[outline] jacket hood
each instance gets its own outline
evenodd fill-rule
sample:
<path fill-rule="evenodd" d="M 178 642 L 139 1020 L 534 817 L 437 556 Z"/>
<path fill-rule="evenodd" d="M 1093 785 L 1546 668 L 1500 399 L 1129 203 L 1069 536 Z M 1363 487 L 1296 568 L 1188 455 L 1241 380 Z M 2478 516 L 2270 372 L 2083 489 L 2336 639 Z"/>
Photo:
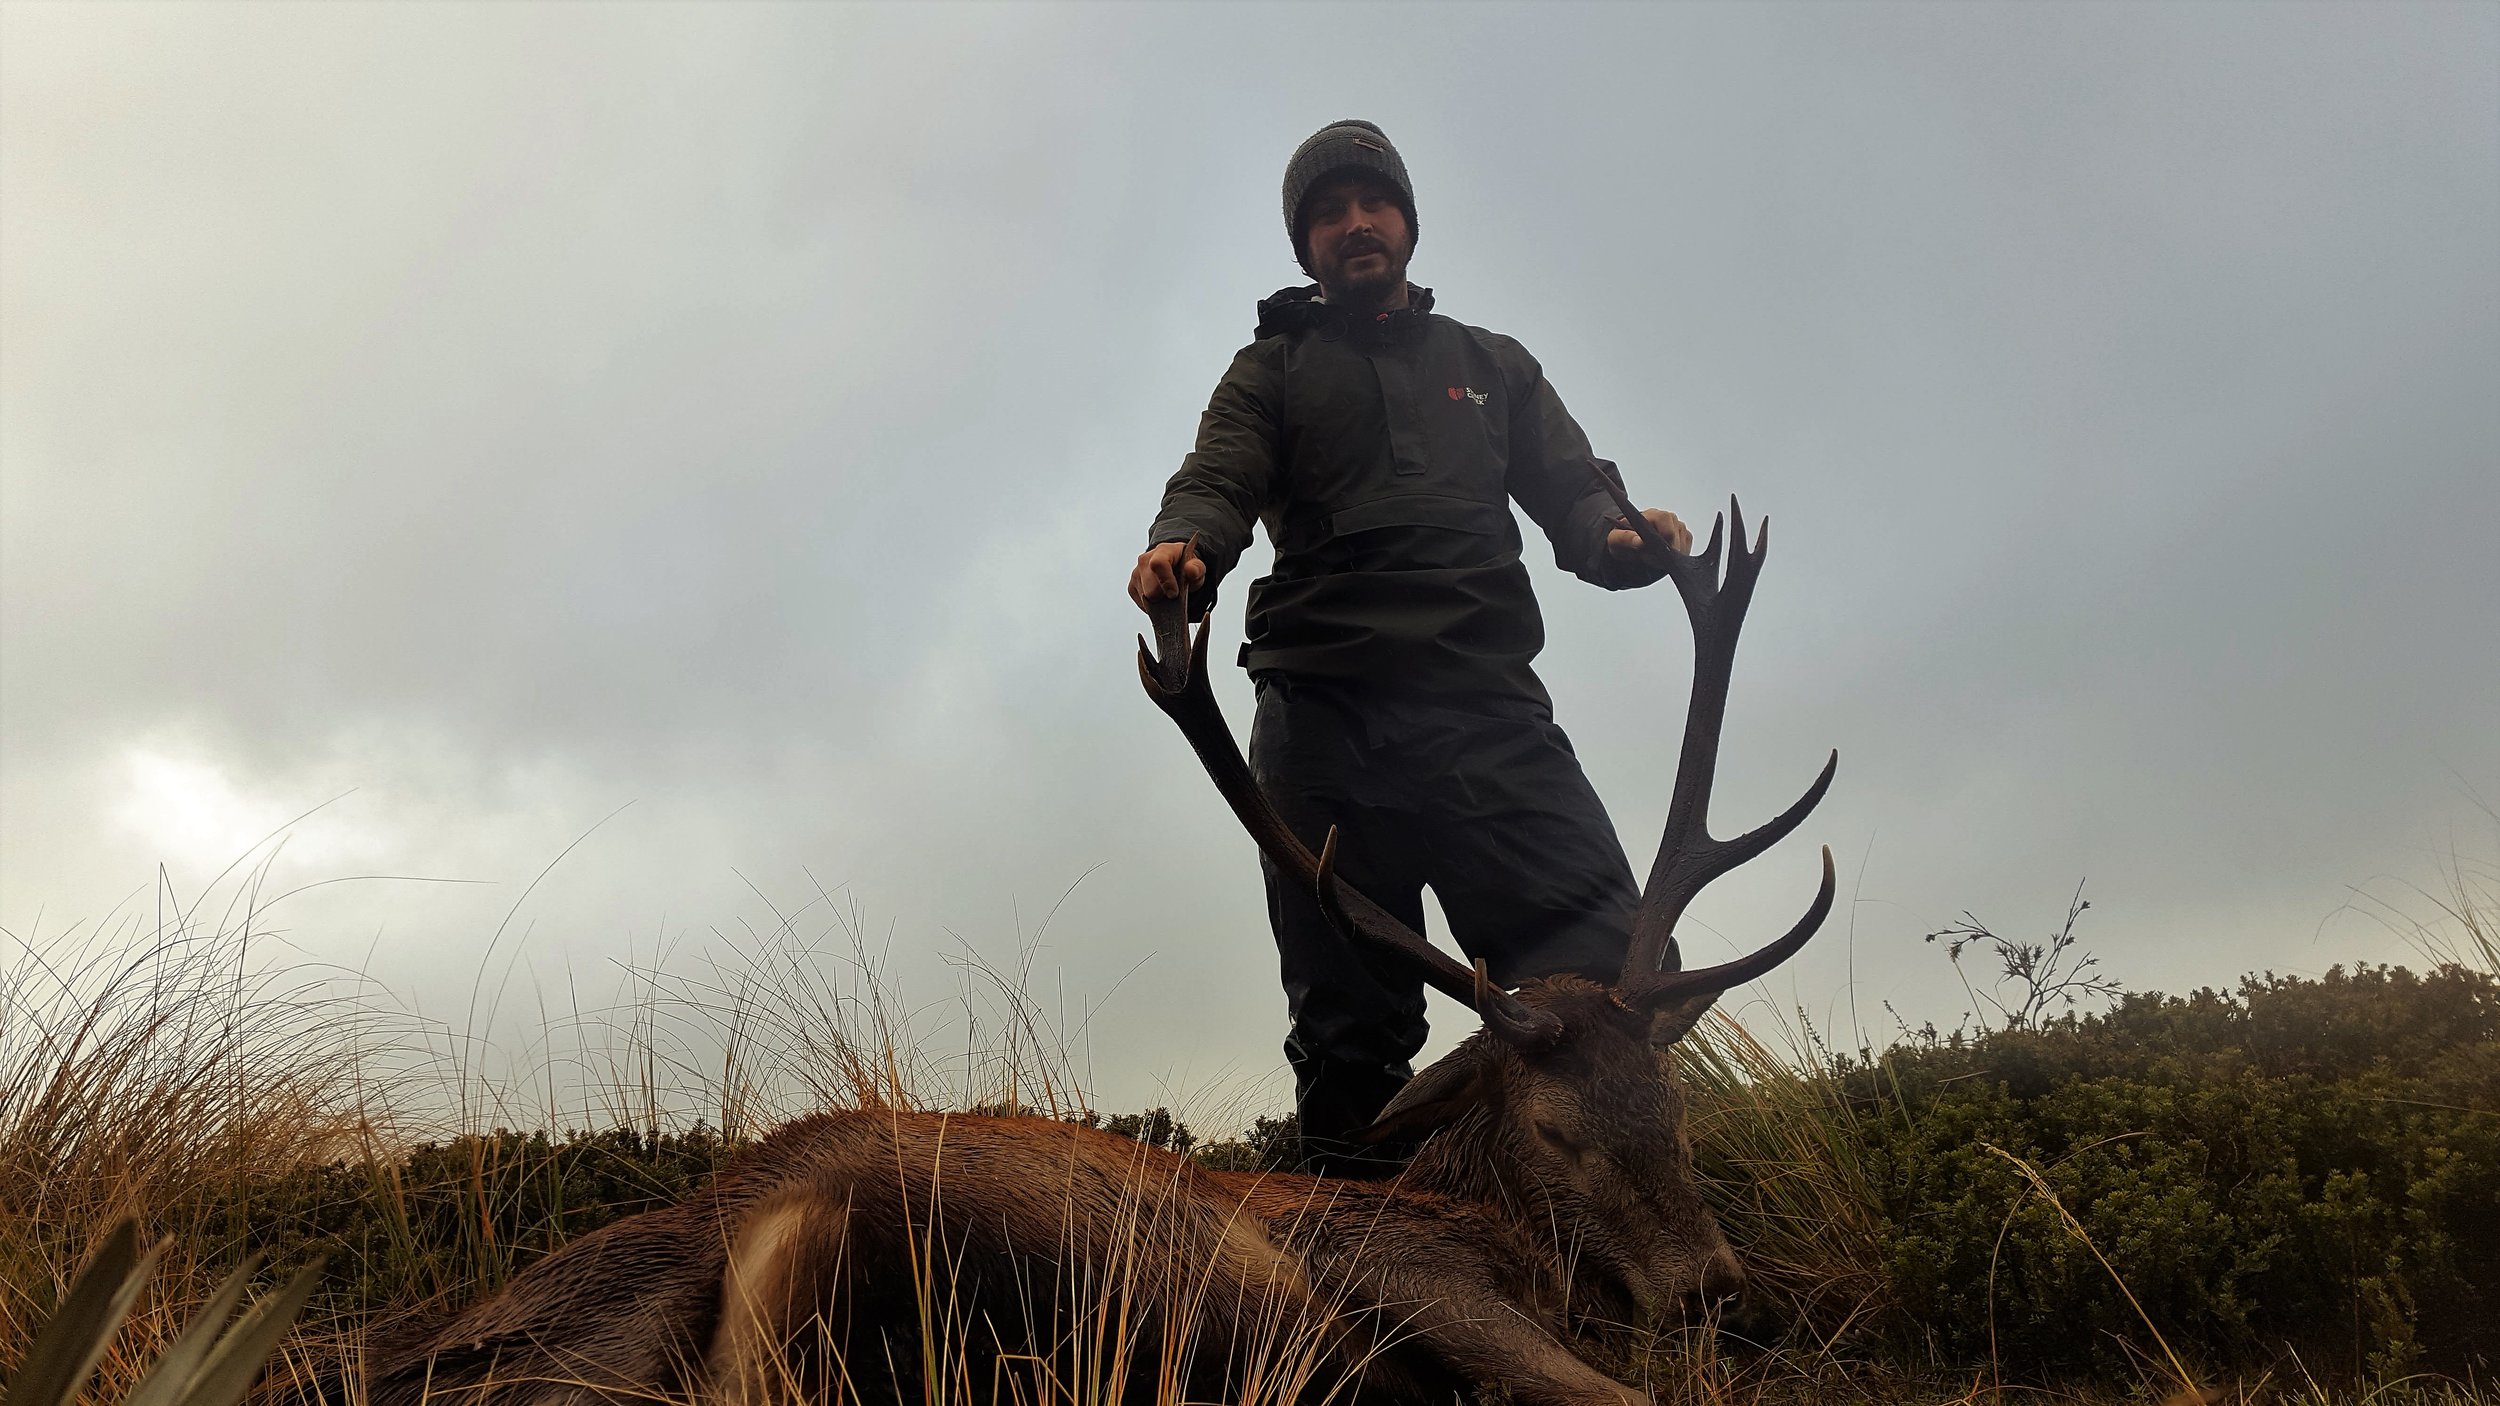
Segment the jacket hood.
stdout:
<path fill-rule="evenodd" d="M 1258 319 L 1255 337 L 1259 339 L 1301 331 L 1315 331 L 1343 336 L 1350 321 L 1345 311 L 1321 301 L 1321 288 L 1314 284 L 1283 289 L 1257 303 Z M 1394 329 L 1430 313 L 1434 303 L 1433 289 L 1408 284 L 1409 305 L 1405 309 L 1395 310 L 1379 321 L 1385 323 L 1384 330 Z"/>

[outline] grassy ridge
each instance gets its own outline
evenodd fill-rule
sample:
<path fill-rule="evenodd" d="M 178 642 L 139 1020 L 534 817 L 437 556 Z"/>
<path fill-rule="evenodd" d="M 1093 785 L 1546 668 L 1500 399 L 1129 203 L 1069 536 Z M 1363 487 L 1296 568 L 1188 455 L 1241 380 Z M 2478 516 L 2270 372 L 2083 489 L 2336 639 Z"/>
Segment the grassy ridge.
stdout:
<path fill-rule="evenodd" d="M 1752 1275 L 1754 1310 L 1723 1333 L 1672 1336 L 1649 1365 L 1661 1399 L 1732 1402 L 1871 1397 L 1937 1402 L 2044 1389 L 2098 1400 L 2226 1381 L 2245 1399 L 2428 1399 L 2476 1400 L 2499 1352 L 2500 986 L 2489 967 L 2444 963 L 2421 975 L 2389 967 L 2250 981 L 2230 992 L 2128 997 L 2108 1012 L 1947 1036 L 1921 1031 L 1885 1051 L 1837 1057 L 1786 1031 L 1772 1045 L 1717 1017 L 1682 1047 L 1699 1167 Z M 412 1098 L 407 1034 L 371 1003 L 251 962 L 249 921 L 22 950 L 0 989 L 0 1373 L 6 1373 L 97 1237 L 130 1212 L 174 1247 L 90 1399 L 109 1402 L 238 1261 L 265 1251 L 271 1284 L 317 1253 L 329 1264 L 320 1296 L 281 1357 L 280 1385 L 322 1379 L 396 1324 L 489 1290 L 547 1251 L 616 1218 L 681 1196 L 790 1104 L 1042 1105 L 1044 1116 L 1088 1117 L 1029 1007 L 1008 999 L 995 1060 L 941 1088 L 875 1002 L 830 991 L 817 953 L 756 953 L 751 977 L 716 975 L 688 998 L 734 1036 L 715 1074 L 665 1086 L 655 1074 L 619 1079 L 594 1130 L 480 1128 L 476 1109 L 513 1110 L 519 1096 L 464 1067 L 453 1103 Z M 1272 1163 L 1290 1130 L 1263 1118 L 1247 1136 L 1204 1142 L 1162 1109 L 1108 1120 L 1113 1130 L 1223 1166 Z M 625 1023 L 609 1070 L 680 1069 L 648 1009 Z M 2487 922 L 2441 956 L 2488 954 Z"/>

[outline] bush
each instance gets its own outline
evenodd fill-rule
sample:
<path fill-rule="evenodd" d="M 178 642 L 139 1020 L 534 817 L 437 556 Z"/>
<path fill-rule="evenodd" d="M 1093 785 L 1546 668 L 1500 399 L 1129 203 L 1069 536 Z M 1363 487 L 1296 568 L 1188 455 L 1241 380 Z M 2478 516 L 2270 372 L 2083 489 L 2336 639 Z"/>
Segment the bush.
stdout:
<path fill-rule="evenodd" d="M 2500 1349 L 2500 984 L 2450 965 L 2425 976 L 2386 967 L 2331 970 L 2324 979 L 2249 978 L 2233 993 L 2127 996 L 2110 1012 L 1963 1039 L 1925 1039 L 1842 1069 L 1890 1226 L 1883 1257 L 1895 1304 L 1950 1360 L 1989 1360 L 2027 1376 L 2118 1372 L 2152 1348 L 2146 1318 L 2178 1349 L 2212 1362 L 2260 1360 L 2295 1351 L 2308 1369 L 2363 1376 L 2409 1369 L 2485 1375 Z M 2090 1240 L 2083 1244 L 2012 1159 L 2031 1165 Z"/>
<path fill-rule="evenodd" d="M 1298 1119 L 1291 1113 L 1281 1116 L 1259 1115 L 1239 1137 L 1200 1143 L 1190 1153 L 1200 1164 L 1215 1170 L 1265 1173 L 1294 1171 L 1299 1164 L 1300 1140 Z"/>
<path fill-rule="evenodd" d="M 399 1155 L 307 1165 L 260 1179 L 202 1186 L 157 1210 L 157 1218 L 186 1226 L 195 1252 L 208 1264 L 226 1264 L 257 1254 L 280 1266 L 325 1260 L 318 1301 L 324 1317 L 361 1318 L 440 1306 L 500 1284 L 538 1258 L 617 1219 L 684 1198 L 735 1150 L 700 1123 L 687 1131 L 650 1134 L 632 1128 L 550 1135 L 499 1130 L 424 1144 Z"/>

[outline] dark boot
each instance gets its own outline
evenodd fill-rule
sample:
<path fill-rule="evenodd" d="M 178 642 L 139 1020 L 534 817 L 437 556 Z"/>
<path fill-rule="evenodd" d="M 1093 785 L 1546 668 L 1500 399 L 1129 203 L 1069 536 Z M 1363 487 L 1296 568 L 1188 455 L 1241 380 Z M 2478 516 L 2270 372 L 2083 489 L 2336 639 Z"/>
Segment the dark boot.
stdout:
<path fill-rule="evenodd" d="M 1374 1180 L 1397 1174 L 1414 1150 L 1405 1144 L 1373 1144 L 1359 1138 L 1412 1075 L 1403 1065 L 1389 1067 L 1314 1060 L 1296 1060 L 1301 1169 L 1309 1174 Z"/>

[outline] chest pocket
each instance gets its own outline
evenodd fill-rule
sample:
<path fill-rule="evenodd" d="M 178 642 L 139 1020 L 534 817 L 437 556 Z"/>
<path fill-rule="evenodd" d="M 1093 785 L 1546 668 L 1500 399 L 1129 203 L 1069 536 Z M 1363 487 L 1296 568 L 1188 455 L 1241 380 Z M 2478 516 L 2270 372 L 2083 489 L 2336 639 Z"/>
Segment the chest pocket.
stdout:
<path fill-rule="evenodd" d="M 1286 499 L 1300 509 L 1363 499 L 1383 491 L 1395 456 L 1381 380 L 1369 357 L 1341 338 L 1314 336 L 1301 338 L 1290 347 L 1285 371 L 1283 439 Z"/>
<path fill-rule="evenodd" d="M 1431 475 L 1467 493 L 1501 494 L 1507 476 L 1508 404 L 1499 378 L 1484 369 L 1471 371 L 1462 365 L 1435 370 L 1420 389 L 1420 414 L 1433 466 Z"/>
<path fill-rule="evenodd" d="M 1411 489 L 1500 503 L 1507 495 L 1509 401 L 1500 367 L 1455 328 L 1434 325 L 1411 351 L 1410 372 L 1406 381 L 1407 430 L 1420 444 L 1424 470 Z"/>

